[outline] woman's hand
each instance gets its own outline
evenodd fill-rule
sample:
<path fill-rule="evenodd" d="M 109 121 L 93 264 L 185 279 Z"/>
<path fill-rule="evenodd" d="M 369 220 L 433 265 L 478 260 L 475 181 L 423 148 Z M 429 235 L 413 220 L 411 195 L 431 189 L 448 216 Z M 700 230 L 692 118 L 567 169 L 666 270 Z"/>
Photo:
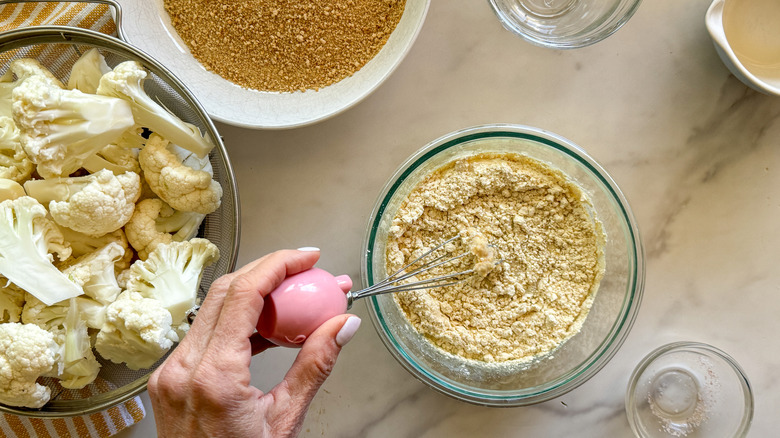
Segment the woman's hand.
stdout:
<path fill-rule="evenodd" d="M 150 377 L 148 386 L 159 437 L 292 437 L 298 434 L 310 402 L 331 371 L 341 349 L 352 337 L 360 325 L 360 318 L 350 315 L 336 316 L 319 327 L 306 341 L 282 382 L 266 393 L 251 385 L 250 364 L 252 356 L 273 345 L 254 331 L 263 306 L 263 297 L 274 289 L 288 276 L 313 267 L 319 257 L 318 249 L 278 251 L 248 264 L 237 271 L 219 278 L 212 285 L 189 332 L 169 357 Z"/>

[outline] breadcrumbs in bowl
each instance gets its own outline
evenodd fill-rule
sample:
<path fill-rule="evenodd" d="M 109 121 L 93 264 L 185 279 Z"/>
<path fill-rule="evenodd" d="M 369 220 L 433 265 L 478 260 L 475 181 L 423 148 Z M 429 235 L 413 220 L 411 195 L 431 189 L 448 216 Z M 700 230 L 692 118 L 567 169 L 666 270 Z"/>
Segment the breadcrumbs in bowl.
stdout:
<path fill-rule="evenodd" d="M 322 5 L 313 3 L 282 0 L 250 0 L 232 1 L 215 7 L 214 2 L 199 0 L 163 0 L 175 28 L 192 53 L 206 68 L 243 87 L 264 91 L 288 92 L 314 90 L 333 84 L 355 73 L 377 54 L 399 22 L 405 6 L 405 0 L 345 0 Z"/>
<path fill-rule="evenodd" d="M 212 119 L 240 127 L 259 129 L 276 129 L 297 127 L 319 122 L 342 112 L 364 99 L 385 81 L 400 64 L 412 47 L 425 19 L 431 0 L 345 0 L 324 4 L 305 2 L 244 0 L 217 4 L 203 0 L 141 0 L 123 3 L 123 30 L 128 40 L 156 58 L 164 60 L 202 103 Z"/>
<path fill-rule="evenodd" d="M 534 128 L 512 125 L 492 125 L 466 129 L 444 136 L 419 151 L 402 165 L 384 188 L 370 220 L 362 276 L 368 286 L 404 264 L 406 259 L 457 234 L 456 244 L 467 245 L 476 236 L 490 244 L 500 260 L 484 277 L 478 275 L 454 286 L 373 297 L 367 302 L 372 320 L 388 350 L 413 375 L 439 391 L 464 401 L 491 406 L 525 405 L 553 398 L 573 389 L 601 369 L 620 347 L 632 324 L 642 293 L 644 274 L 642 249 L 634 219 L 622 194 L 606 172 L 581 149 L 559 136 Z M 462 270 L 466 265 L 439 269 Z"/>

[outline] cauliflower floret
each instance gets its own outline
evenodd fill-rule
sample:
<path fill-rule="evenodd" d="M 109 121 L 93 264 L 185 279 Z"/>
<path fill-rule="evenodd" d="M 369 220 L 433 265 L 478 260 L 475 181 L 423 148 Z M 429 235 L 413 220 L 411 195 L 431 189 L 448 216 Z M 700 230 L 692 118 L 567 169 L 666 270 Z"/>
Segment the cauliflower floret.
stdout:
<path fill-rule="evenodd" d="M 47 305 L 28 293 L 24 293 L 24 303 L 22 308 L 20 321 L 26 324 L 34 324 L 44 329 L 54 332 L 63 330 L 71 301 L 77 302 L 80 314 L 86 325 L 90 328 L 100 329 L 105 321 L 105 313 L 107 305 L 103 304 L 92 298 L 85 295 L 55 303 L 51 305 Z"/>
<path fill-rule="evenodd" d="M 157 198 L 145 199 L 137 203 L 133 215 L 124 228 L 128 241 L 138 254 L 139 259 L 146 260 L 150 251 L 152 251 L 157 245 L 173 242 L 173 237 L 171 234 L 157 230 L 156 223 L 156 219 L 165 214 L 174 211 L 170 207 L 161 200 Z"/>
<path fill-rule="evenodd" d="M 0 276 L 0 323 L 15 322 L 19 322 L 21 319 L 21 314 L 25 301 L 25 291 L 12 283 L 6 278 Z"/>
<path fill-rule="evenodd" d="M 189 240 L 196 236 L 199 227 L 206 215 L 200 213 L 176 211 L 159 198 L 144 199 L 137 203 L 133 215 L 124 228 L 130 245 L 135 249 L 141 260 L 146 260 L 149 254 L 158 244 Z"/>
<path fill-rule="evenodd" d="M 86 158 L 83 164 L 84 169 L 91 173 L 104 169 L 110 170 L 116 175 L 128 172 L 133 172 L 139 174 L 141 170 L 137 158 L 137 151 L 133 149 L 128 149 L 115 144 L 110 144 L 105 147 L 96 153 Z"/>
<path fill-rule="evenodd" d="M 14 122 L 10 117 L 0 116 L 0 178 L 4 178 L 19 182 L 23 182 L 29 179 L 34 169 L 34 165 L 25 152 L 21 144 L 20 133 Z"/>
<path fill-rule="evenodd" d="M 57 224 L 91 236 L 100 236 L 114 231 L 122 227 L 131 217 L 137 200 L 140 194 L 140 176 L 130 171 L 120 175 L 115 175 L 109 170 L 105 169 L 96 173 L 80 177 L 70 177 L 47 180 L 31 180 L 26 182 L 24 187 L 27 193 L 49 207 L 49 212 Z"/>
<path fill-rule="evenodd" d="M 27 324 L 33 324 L 46 330 L 51 331 L 61 329 L 64 325 L 68 310 L 68 300 L 61 301 L 48 305 L 29 293 L 25 293 L 24 303 L 21 314 L 21 322 Z"/>
<path fill-rule="evenodd" d="M 129 268 L 135 253 L 130 247 L 123 228 L 101 236 L 95 237 L 78 232 L 66 227 L 60 227 L 65 240 L 69 243 L 72 251 L 72 257 L 77 258 L 91 253 L 108 244 L 113 242 L 121 245 L 124 250 L 124 256 L 115 262 L 115 272 L 120 272 Z"/>
<path fill-rule="evenodd" d="M 35 325 L 15 323 L 0 324 L 0 403 L 15 406 L 34 408 L 40 408 L 50 400 L 50 389 L 42 385 L 35 383 L 38 377 L 50 371 L 55 363 L 55 352 L 57 348 L 51 333 Z"/>
<path fill-rule="evenodd" d="M 221 202 L 222 188 L 218 182 L 213 179 L 211 174 L 204 165 L 201 169 L 191 167 L 184 163 L 187 157 L 175 153 L 175 146 L 159 136 L 152 134 L 146 145 L 139 154 L 139 161 L 146 180 L 154 193 L 176 210 L 209 214 L 216 210 Z"/>
<path fill-rule="evenodd" d="M 82 286 L 85 295 L 96 300 L 101 303 L 107 305 L 114 301 L 121 291 L 116 281 L 115 263 L 125 255 L 125 249 L 118 243 L 112 242 L 94 251 L 69 261 L 67 266 L 61 271 L 76 283 Z"/>
<path fill-rule="evenodd" d="M 62 331 L 54 332 L 54 339 L 59 348 L 55 355 L 55 360 L 57 364 L 55 377 L 59 378 L 61 386 L 71 389 L 79 389 L 94 381 L 98 374 L 101 367 L 93 353 L 91 339 L 88 333 L 86 321 L 82 317 L 77 299 L 70 299 L 68 305 L 65 323 Z"/>
<path fill-rule="evenodd" d="M 58 227 L 50 220 L 46 218 L 46 209 L 32 197 L 25 196 L 16 199 L 0 202 L 0 273 L 16 285 L 48 304 L 71 298 L 83 294 L 82 289 L 70 280 L 53 265 L 53 256 L 49 253 L 57 253 L 61 262 L 70 257 L 71 251 Z"/>
<path fill-rule="evenodd" d="M 0 178 L 0 202 L 7 200 L 13 200 L 27 195 L 24 189 L 19 183 L 10 179 Z"/>
<path fill-rule="evenodd" d="M 126 291 L 121 293 L 115 302 L 108 306 L 106 314 L 106 322 L 96 337 L 95 348 L 102 357 L 117 363 L 124 363 L 131 369 L 149 368 L 166 354 L 179 338 L 176 333 L 171 327 L 171 315 L 161 304 L 158 300 L 147 298 L 136 292 Z"/>
<path fill-rule="evenodd" d="M 72 66 L 67 85 L 69 89 L 77 89 L 84 93 L 95 94 L 102 75 L 111 71 L 111 69 L 107 64 L 104 57 L 96 48 L 92 48 L 84 53 Z"/>
<path fill-rule="evenodd" d="M 120 243 L 110 242 L 104 246 L 100 248 L 75 259 L 69 260 L 62 272 L 84 289 L 84 295 L 71 299 L 71 303 L 75 303 L 79 310 L 81 320 L 90 328 L 101 329 L 105 322 L 106 307 L 115 301 L 121 291 L 116 279 L 115 270 L 116 263 L 124 257 L 125 249 Z"/>
<path fill-rule="evenodd" d="M 64 88 L 62 82 L 58 79 L 46 68 L 33 58 L 21 58 L 11 62 L 8 69 L 4 75 L 0 77 L 0 116 L 12 117 L 12 97 L 13 89 L 29 77 L 38 76 L 49 82 L 54 86 Z"/>
<path fill-rule="evenodd" d="M 197 295 L 203 270 L 219 258 L 219 250 L 215 245 L 206 239 L 200 238 L 194 238 L 188 241 L 170 243 L 157 245 L 145 261 L 135 261 L 131 267 L 126 286 L 127 290 L 141 293 L 144 297 L 153 298 L 161 302 L 163 307 L 170 312 L 173 326 L 181 337 L 190 328 L 186 318 L 187 312 L 198 304 Z"/>
<path fill-rule="evenodd" d="M 123 134 L 114 144 L 122 147 L 126 149 L 134 149 L 139 150 L 145 146 L 147 139 L 148 135 L 143 128 L 136 127 L 136 128 L 127 130 Z"/>
<path fill-rule="evenodd" d="M 60 378 L 62 387 L 74 389 L 80 388 L 93 381 L 97 375 L 100 366 L 92 352 L 91 339 L 87 330 L 88 326 L 86 315 L 94 309 L 82 309 L 82 303 L 96 302 L 87 297 L 79 297 L 61 301 L 52 305 L 46 305 L 29 294 L 22 313 L 22 322 L 26 324 L 33 324 L 53 334 L 54 341 L 57 346 L 54 353 L 56 365 L 47 376 Z M 99 328 L 106 318 L 101 318 Z M 105 305 L 99 306 L 105 309 Z"/>
<path fill-rule="evenodd" d="M 196 154 L 201 158 L 207 156 L 214 146 L 208 139 L 204 138 L 196 126 L 185 122 L 151 99 L 143 88 L 143 83 L 148 74 L 141 64 L 135 61 L 126 61 L 119 64 L 111 71 L 102 76 L 96 94 L 124 99 L 131 104 L 136 126 L 147 128 L 174 143 Z"/>
<path fill-rule="evenodd" d="M 125 100 L 109 97 L 83 93 L 77 90 L 66 90 L 55 86 L 40 76 L 32 76 L 13 89 L 13 118 L 21 133 L 21 143 L 28 156 L 37 166 L 38 173 L 44 178 L 51 178 L 67 176 L 80 168 L 85 159 L 119 138 L 128 129 L 133 126 L 134 122 L 130 106 Z"/>

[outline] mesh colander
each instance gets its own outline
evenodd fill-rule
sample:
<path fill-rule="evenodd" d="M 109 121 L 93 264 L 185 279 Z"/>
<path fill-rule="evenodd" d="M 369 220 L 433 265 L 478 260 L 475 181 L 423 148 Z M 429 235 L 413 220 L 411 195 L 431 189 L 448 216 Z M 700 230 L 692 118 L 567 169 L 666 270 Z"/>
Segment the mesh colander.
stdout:
<path fill-rule="evenodd" d="M 222 184 L 223 192 L 221 208 L 206 217 L 198 235 L 212 241 L 220 250 L 220 259 L 204 271 L 198 298 L 203 299 L 212 281 L 234 269 L 237 257 L 240 230 L 238 193 L 234 174 L 225 148 L 215 127 L 205 111 L 183 84 L 160 63 L 122 40 L 96 31 L 68 26 L 36 26 L 13 30 L 0 34 L 0 76 L 7 70 L 10 61 L 24 57 L 36 58 L 59 78 L 66 82 L 73 63 L 87 50 L 97 47 L 111 67 L 128 60 L 134 60 L 142 64 L 150 74 L 144 83 L 148 95 L 185 121 L 196 125 L 215 145 L 210 157 L 214 172 L 214 178 Z M 51 387 L 52 400 L 41 409 L 16 408 L 0 405 L 0 411 L 25 416 L 54 418 L 81 415 L 101 411 L 131 398 L 145 390 L 149 375 L 164 358 L 149 369 L 135 371 L 103 359 L 96 355 L 103 366 L 96 381 L 84 390 L 70 390 L 61 387 L 55 379 L 44 379 L 39 382 Z M 109 1 L 97 1 L 114 6 L 118 35 L 121 35 L 119 5 Z"/>

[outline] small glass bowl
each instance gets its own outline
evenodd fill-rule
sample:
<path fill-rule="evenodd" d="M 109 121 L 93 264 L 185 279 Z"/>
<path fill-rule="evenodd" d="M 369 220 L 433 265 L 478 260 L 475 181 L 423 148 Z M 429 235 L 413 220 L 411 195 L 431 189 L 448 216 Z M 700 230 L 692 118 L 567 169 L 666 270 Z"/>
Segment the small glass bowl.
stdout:
<path fill-rule="evenodd" d="M 391 294 L 370 297 L 367 301 L 369 315 L 380 337 L 392 355 L 413 375 L 434 389 L 460 400 L 484 406 L 517 406 L 537 403 L 562 395 L 589 379 L 609 361 L 621 346 L 631 327 L 638 311 L 644 284 L 644 256 L 637 226 L 625 198 L 609 175 L 579 147 L 564 138 L 542 130 L 526 126 L 497 124 L 469 128 L 446 135 L 432 142 L 413 155 L 395 172 L 382 191 L 371 215 L 365 240 L 365 251 L 361 267 L 363 284 L 369 286 L 385 277 L 385 248 L 389 226 L 398 209 L 413 188 L 430 173 L 455 159 L 483 153 L 510 153 L 523 154 L 561 171 L 577 184 L 588 196 L 593 205 L 594 214 L 602 224 L 606 237 L 605 256 L 605 272 L 591 309 L 580 331 L 552 352 L 525 363 L 490 366 L 480 362 L 466 360 L 445 352 L 426 340 L 410 324 Z"/>
<path fill-rule="evenodd" d="M 746 374 L 734 359 L 722 351 L 710 345 L 694 342 L 678 342 L 662 346 L 648 354 L 638 365 L 630 378 L 626 396 L 626 410 L 629 422 L 636 436 L 643 438 L 719 436 L 726 437 L 744 437 L 750 428 L 753 414 L 753 394 Z"/>
<path fill-rule="evenodd" d="M 584 47 L 600 41 L 613 34 L 629 20 L 639 7 L 641 0 L 490 0 L 491 6 L 505 28 L 533 44 L 554 49 L 568 49 Z"/>

